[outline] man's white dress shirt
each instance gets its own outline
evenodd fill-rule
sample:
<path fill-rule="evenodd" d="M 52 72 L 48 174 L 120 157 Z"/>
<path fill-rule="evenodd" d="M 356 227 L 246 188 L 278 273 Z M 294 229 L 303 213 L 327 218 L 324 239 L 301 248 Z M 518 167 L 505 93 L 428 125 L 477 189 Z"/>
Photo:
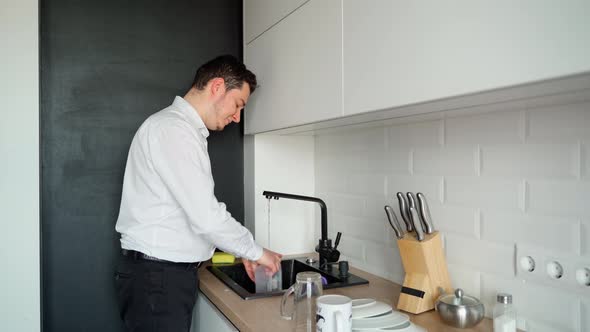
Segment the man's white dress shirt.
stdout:
<path fill-rule="evenodd" d="M 215 247 L 240 257 L 256 260 L 262 256 L 263 248 L 254 242 L 252 234 L 232 217 L 226 210 L 225 204 L 218 202 L 214 194 L 214 184 L 207 147 L 208 130 L 196 111 L 187 101 L 177 96 L 172 105 L 150 116 L 139 128 L 131 144 L 124 177 L 121 205 L 116 229 L 121 235 L 121 245 L 123 249 L 135 250 L 154 257 L 175 262 L 195 262 L 207 260 L 212 257 Z"/>

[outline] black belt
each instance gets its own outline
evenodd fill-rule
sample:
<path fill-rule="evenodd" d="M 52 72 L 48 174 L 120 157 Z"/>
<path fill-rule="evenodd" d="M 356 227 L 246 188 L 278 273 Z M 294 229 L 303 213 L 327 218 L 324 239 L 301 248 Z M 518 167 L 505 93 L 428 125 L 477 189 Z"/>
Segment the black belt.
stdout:
<path fill-rule="evenodd" d="M 193 266 L 197 268 L 201 266 L 202 262 L 189 263 L 179 262 L 174 262 L 157 258 L 137 251 L 133 250 L 122 249 L 122 254 L 123 256 L 131 258 L 135 260 L 145 260 L 175 265 L 189 268 L 189 267 Z"/>

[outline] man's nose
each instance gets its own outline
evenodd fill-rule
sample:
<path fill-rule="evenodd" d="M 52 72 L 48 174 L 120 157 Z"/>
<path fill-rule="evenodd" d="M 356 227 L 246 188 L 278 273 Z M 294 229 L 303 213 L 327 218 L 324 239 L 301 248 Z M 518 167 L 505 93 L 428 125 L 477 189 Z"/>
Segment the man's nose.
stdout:
<path fill-rule="evenodd" d="M 232 117 L 232 120 L 237 123 L 241 122 L 240 121 L 241 115 L 241 111 L 236 112 Z"/>

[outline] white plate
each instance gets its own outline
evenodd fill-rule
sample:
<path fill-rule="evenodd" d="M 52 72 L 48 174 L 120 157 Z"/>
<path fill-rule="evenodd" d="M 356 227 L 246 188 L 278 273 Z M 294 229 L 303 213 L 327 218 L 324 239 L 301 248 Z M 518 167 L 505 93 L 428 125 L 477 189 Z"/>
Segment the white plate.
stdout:
<path fill-rule="evenodd" d="M 392 311 L 392 307 L 390 305 L 383 302 L 372 300 L 375 302 L 363 301 L 365 302 L 358 301 L 356 307 L 353 303 L 352 312 L 352 318 L 355 319 L 363 318 L 381 315 Z M 370 300 L 368 299 L 361 299 L 364 300 Z"/>
<path fill-rule="evenodd" d="M 405 324 L 409 321 L 409 317 L 406 315 L 396 311 L 393 311 L 385 315 L 375 317 L 356 319 L 352 319 L 352 326 L 353 330 L 363 330 L 391 328 L 397 327 Z"/>
<path fill-rule="evenodd" d="M 352 305 L 353 309 L 356 307 L 361 307 L 365 306 L 370 305 L 376 302 L 376 300 L 375 299 L 367 298 L 363 298 L 361 299 L 353 299 L 352 301 Z"/>
<path fill-rule="evenodd" d="M 427 330 L 410 322 L 407 322 L 403 324 L 396 327 L 379 329 L 355 329 L 354 327 L 352 331 L 357 332 L 381 332 L 391 331 L 404 332 L 427 332 Z"/>

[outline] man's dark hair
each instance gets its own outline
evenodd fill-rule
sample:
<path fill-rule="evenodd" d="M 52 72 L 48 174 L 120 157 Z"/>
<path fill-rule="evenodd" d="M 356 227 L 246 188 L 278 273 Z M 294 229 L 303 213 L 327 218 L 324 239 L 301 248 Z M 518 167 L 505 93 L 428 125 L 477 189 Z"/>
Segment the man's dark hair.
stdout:
<path fill-rule="evenodd" d="M 256 76 L 246 68 L 246 66 L 235 57 L 231 55 L 223 55 L 217 57 L 202 65 L 197 71 L 194 79 L 193 86 L 199 90 L 203 90 L 210 80 L 218 77 L 224 79 L 226 88 L 227 90 L 236 89 L 234 88 L 241 89 L 244 82 L 249 83 L 250 93 L 253 93 L 256 88 L 257 84 Z"/>

